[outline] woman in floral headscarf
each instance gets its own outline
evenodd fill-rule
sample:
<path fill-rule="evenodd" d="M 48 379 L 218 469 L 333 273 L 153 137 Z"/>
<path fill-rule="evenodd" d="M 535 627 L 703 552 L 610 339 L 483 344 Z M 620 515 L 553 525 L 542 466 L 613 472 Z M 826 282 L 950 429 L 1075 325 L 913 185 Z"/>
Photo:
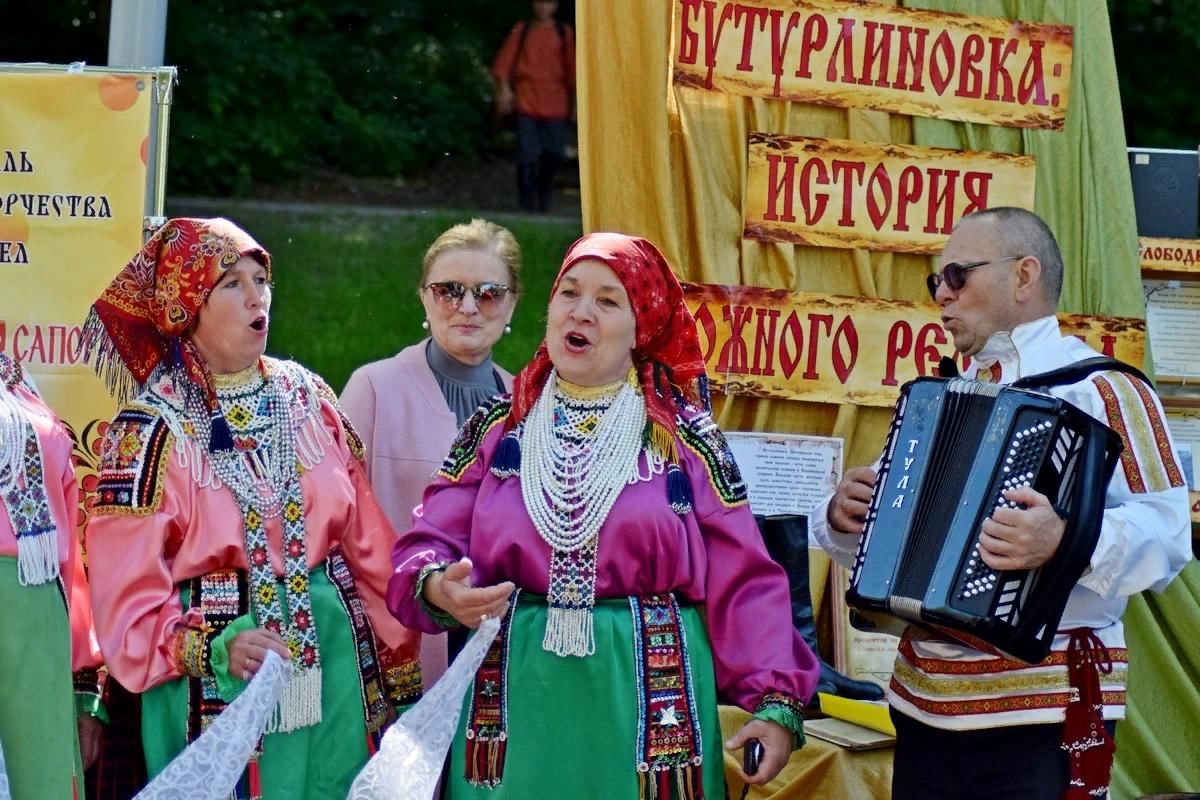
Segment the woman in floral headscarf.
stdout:
<path fill-rule="evenodd" d="M 800 709 L 814 688 L 818 664 L 790 624 L 787 579 L 764 551 L 736 464 L 708 412 L 702 355 L 679 284 L 660 252 L 646 239 L 601 232 L 583 237 L 570 248 L 551 293 L 545 343 L 515 381 L 512 399 L 496 399 L 469 420 L 425 498 L 412 530 L 401 536 L 392 554 L 396 570 L 388 589 L 388 605 L 406 625 L 431 632 L 504 614 L 502 630 L 476 677 L 452 750 L 449 797 L 695 798 L 724 796 L 718 696 L 756 715 L 727 745 L 736 749 L 756 737 L 766 749 L 752 783 L 766 783 L 803 740 Z"/>
<path fill-rule="evenodd" d="M 388 549 L 395 537 L 365 480 L 361 445 L 323 380 L 297 364 L 264 357 L 271 301 L 271 256 L 243 230 L 223 219 L 173 219 L 157 232 L 97 300 L 85 328 L 85 349 L 123 404 L 104 438 L 97 502 L 87 535 L 97 631 L 112 675 L 142 698 L 143 741 L 149 774 L 157 773 L 243 689 L 271 650 L 291 661 L 291 676 L 258 754 L 249 765 L 237 797 L 298 798 L 343 797 L 388 715 L 388 703 L 410 703 L 419 684 L 415 634 L 398 625 L 384 607 Z"/>

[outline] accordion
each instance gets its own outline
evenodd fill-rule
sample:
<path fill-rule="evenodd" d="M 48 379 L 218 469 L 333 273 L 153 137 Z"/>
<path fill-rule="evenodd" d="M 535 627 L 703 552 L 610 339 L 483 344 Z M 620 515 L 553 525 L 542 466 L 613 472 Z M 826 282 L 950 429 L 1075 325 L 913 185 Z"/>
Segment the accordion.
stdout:
<path fill-rule="evenodd" d="M 963 633 L 1031 664 L 1047 656 L 1070 592 L 1090 560 L 1098 538 L 1106 491 L 1122 446 L 1114 431 L 1068 402 L 1046 394 L 961 379 L 919 378 L 901 388 L 846 595 L 853 624 L 862 629 L 898 632 L 906 622 L 952 635 Z M 995 572 L 984 563 L 977 548 L 982 524 L 998 507 L 1014 506 L 1002 497 L 1006 490 L 1027 486 L 1046 495 L 1066 521 L 1064 536 L 1053 558 L 1037 569 Z"/>

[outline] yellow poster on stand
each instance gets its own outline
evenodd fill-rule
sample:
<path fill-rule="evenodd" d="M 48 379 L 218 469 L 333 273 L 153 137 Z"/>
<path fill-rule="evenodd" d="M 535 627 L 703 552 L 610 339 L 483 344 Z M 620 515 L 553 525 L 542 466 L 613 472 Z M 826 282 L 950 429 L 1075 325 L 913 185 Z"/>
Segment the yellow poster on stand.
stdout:
<path fill-rule="evenodd" d="M 80 468 L 94 467 L 102 425 L 113 413 L 113 403 L 92 370 L 77 355 L 82 323 L 92 301 L 143 242 L 143 220 L 160 206 L 151 164 L 161 164 L 159 127 L 166 127 L 163 106 L 174 78 L 174 69 L 151 71 L 70 70 L 49 65 L 0 65 L 0 236 L 0 350 L 17 360 L 32 376 L 45 400 L 72 429 Z"/>

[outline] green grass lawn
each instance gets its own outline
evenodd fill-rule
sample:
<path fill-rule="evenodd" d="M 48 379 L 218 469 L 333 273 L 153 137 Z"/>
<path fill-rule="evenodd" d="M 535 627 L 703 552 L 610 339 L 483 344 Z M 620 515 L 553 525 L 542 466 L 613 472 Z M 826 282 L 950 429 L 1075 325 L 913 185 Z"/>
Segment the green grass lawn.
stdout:
<path fill-rule="evenodd" d="M 399 216 L 345 212 L 286 212 L 242 209 L 225 214 L 250 232 L 273 255 L 275 289 L 268 354 L 295 359 L 323 376 L 336 391 L 340 391 L 352 370 L 365 363 L 388 356 L 424 337 L 423 311 L 416 293 L 423 253 L 436 236 L 450 226 L 482 213 L 442 211 Z M 524 288 L 512 324 L 513 332 L 501 338 L 493 355 L 499 364 L 514 372 L 526 363 L 543 337 L 549 288 L 567 247 L 582 233 L 579 221 L 500 215 L 487 217 L 511 229 L 522 248 L 522 277 Z"/>

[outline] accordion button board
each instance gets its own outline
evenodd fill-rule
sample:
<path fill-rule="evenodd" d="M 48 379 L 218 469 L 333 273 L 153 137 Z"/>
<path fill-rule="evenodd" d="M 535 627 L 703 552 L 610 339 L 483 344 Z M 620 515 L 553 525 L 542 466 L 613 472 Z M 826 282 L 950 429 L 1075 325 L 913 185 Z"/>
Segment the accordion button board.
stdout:
<path fill-rule="evenodd" d="M 856 625 L 898 632 L 906 622 L 969 635 L 1025 660 L 1040 660 L 1049 646 L 1066 601 L 1061 578 L 1074 574 L 1067 591 L 1086 566 L 1095 543 L 1104 494 L 1116 457 L 1115 433 L 1069 403 L 1046 394 L 958 379 L 922 378 L 904 385 L 895 411 L 850 582 L 846 601 L 860 612 Z M 1003 496 L 1011 489 L 1029 486 L 1047 496 L 1056 508 L 1069 509 L 1068 532 L 1054 559 L 1040 569 L 997 572 L 985 564 L 978 549 L 982 523 L 998 509 L 1018 507 Z"/>

